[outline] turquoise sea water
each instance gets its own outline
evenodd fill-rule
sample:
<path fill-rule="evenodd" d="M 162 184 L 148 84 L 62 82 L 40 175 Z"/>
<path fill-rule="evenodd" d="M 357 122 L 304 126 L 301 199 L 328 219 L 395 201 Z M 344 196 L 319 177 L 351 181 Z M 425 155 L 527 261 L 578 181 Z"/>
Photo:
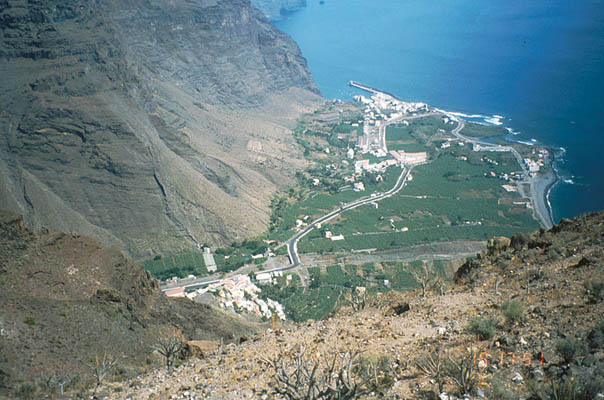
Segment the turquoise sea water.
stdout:
<path fill-rule="evenodd" d="M 323 96 L 347 100 L 359 92 L 347 86 L 349 80 L 359 81 L 392 93 L 403 99 L 421 101 L 445 110 L 486 116 L 499 115 L 501 123 L 518 133 L 509 138 L 564 148 L 557 165 L 562 181 L 553 188 L 550 198 L 556 220 L 604 208 L 604 1 L 570 0 L 535 1 L 467 0 L 327 0 L 321 5 L 318 0 L 309 0 L 308 7 L 275 24 L 299 44 Z"/>

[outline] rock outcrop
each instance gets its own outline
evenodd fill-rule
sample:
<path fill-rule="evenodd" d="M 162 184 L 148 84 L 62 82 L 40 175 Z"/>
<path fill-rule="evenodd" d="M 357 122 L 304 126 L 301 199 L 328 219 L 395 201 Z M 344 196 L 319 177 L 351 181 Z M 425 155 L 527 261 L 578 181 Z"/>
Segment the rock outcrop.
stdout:
<path fill-rule="evenodd" d="M 300 9 L 301 8 L 305 7 L 307 3 L 306 0 L 252 0 L 252 4 L 260 10 L 266 17 L 270 19 L 275 20 L 282 18 L 284 14 L 292 12 Z"/>
<path fill-rule="evenodd" d="M 0 347 L 0 399 L 6 394 L 6 387 L 18 388 L 22 383 L 41 383 L 43 378 L 62 371 L 72 376 L 89 374 L 90 358 L 106 353 L 118 358 L 120 367 L 127 374 L 136 374 L 147 360 L 153 359 L 152 347 L 160 334 L 167 329 L 178 329 L 186 340 L 237 342 L 242 337 L 248 337 L 256 332 L 256 325 L 187 299 L 170 299 L 163 295 L 156 280 L 119 250 L 106 247 L 94 240 L 83 236 L 45 230 L 37 234 L 26 228 L 22 217 L 0 210 Z"/>
<path fill-rule="evenodd" d="M 189 249 L 199 243 L 225 244 L 264 230 L 269 218 L 268 204 L 273 192 L 305 162 L 287 132 L 298 114 L 315 106 L 321 98 L 296 43 L 272 26 L 247 0 L 160 1 L 156 0 L 103 1 L 79 0 L 45 1 L 0 1 L 0 27 L 3 39 L 0 43 L 0 178 L 0 204 L 23 215 L 27 224 L 38 230 L 45 225 L 55 230 L 81 233 L 124 248 L 133 256 L 144 256 L 156 252 Z"/>

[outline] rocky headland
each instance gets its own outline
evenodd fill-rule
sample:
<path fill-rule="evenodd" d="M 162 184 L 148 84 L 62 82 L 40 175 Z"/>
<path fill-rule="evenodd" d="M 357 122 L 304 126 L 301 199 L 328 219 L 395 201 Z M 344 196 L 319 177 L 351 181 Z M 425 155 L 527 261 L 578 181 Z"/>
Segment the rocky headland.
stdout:
<path fill-rule="evenodd" d="M 281 19 L 285 14 L 293 12 L 301 8 L 306 6 L 306 0 L 252 0 L 252 4 L 256 7 L 269 19 L 274 20 Z"/>

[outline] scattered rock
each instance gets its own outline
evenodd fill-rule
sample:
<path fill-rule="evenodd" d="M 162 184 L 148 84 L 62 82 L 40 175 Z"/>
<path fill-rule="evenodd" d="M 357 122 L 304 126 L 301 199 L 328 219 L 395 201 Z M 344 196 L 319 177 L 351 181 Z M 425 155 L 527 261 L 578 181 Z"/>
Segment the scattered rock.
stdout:
<path fill-rule="evenodd" d="M 540 368 L 536 368 L 532 370 L 531 371 L 531 378 L 537 381 L 537 382 L 541 382 L 543 379 L 544 373 Z"/>
<path fill-rule="evenodd" d="M 213 352 L 219 348 L 220 342 L 216 341 L 200 340 L 195 341 L 188 341 L 185 346 L 185 351 L 187 355 L 198 358 L 202 358 Z"/>
<path fill-rule="evenodd" d="M 516 372 L 512 378 L 512 382 L 513 381 L 517 383 L 523 383 L 524 380 L 521 374 L 517 372 Z"/>
<path fill-rule="evenodd" d="M 400 315 L 406 312 L 410 311 L 410 307 L 408 303 L 404 302 L 394 306 L 392 309 L 395 315 Z"/>

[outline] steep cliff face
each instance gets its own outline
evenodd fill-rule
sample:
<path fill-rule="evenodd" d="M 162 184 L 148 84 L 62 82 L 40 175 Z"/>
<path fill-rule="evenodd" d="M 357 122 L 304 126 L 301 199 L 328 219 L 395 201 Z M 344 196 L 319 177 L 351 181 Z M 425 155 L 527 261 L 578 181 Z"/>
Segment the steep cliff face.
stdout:
<path fill-rule="evenodd" d="M 298 113 L 314 107 L 320 96 L 296 43 L 273 27 L 247 0 L 200 1 L 112 0 L 97 2 L 89 0 L 37 1 L 0 1 L 0 26 L 3 38 L 0 44 L 0 130 L 0 204 L 24 215 L 26 223 L 37 229 L 44 225 L 62 231 L 75 231 L 124 248 L 136 256 L 191 247 L 198 243 L 226 243 L 263 230 L 268 220 L 268 204 L 273 191 L 304 162 L 286 131 Z"/>
<path fill-rule="evenodd" d="M 252 0 L 252 4 L 260 10 L 267 18 L 272 19 L 279 19 L 286 13 L 295 11 L 301 8 L 306 6 L 306 0 Z"/>

